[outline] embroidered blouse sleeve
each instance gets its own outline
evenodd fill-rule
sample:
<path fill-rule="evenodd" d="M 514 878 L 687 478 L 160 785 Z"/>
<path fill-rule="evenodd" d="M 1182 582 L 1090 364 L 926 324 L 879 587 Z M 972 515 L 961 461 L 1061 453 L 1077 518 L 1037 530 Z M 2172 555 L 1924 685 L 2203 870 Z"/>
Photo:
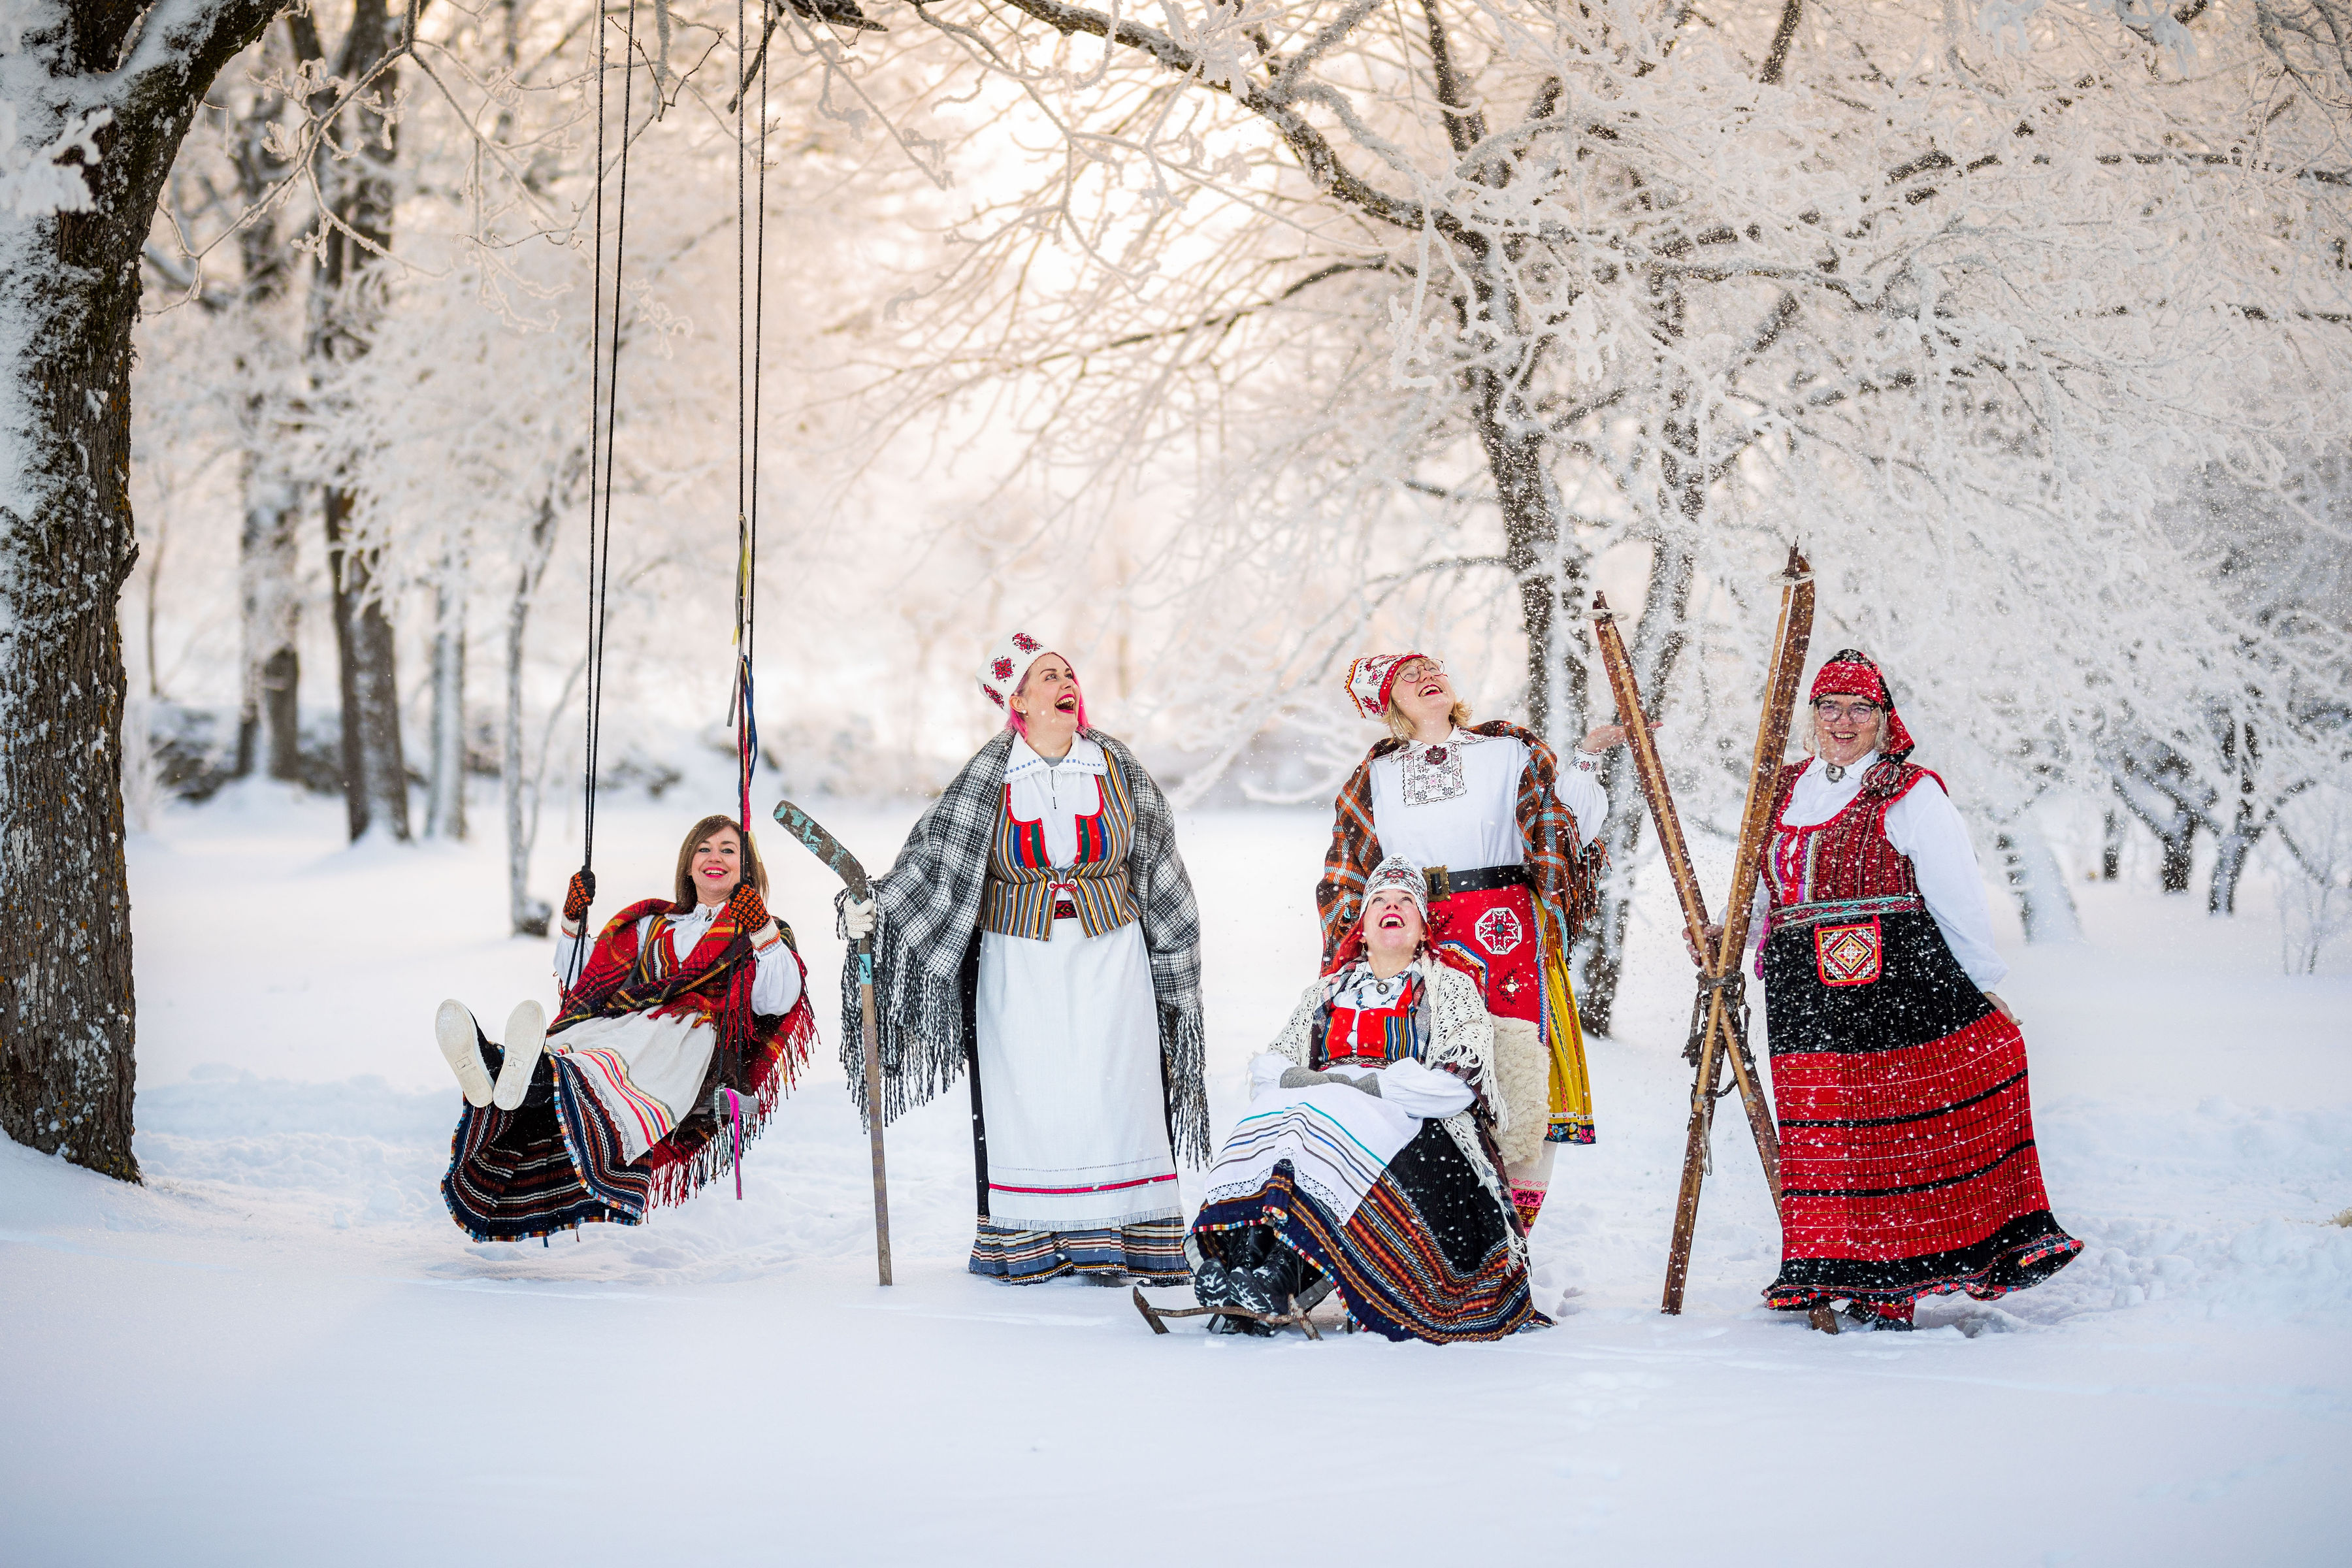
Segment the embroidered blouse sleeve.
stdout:
<path fill-rule="evenodd" d="M 1994 950 L 1989 909 L 1975 853 L 1958 813 L 1936 780 L 1924 777 L 1885 812 L 1885 824 L 1887 840 L 1911 861 L 1923 900 L 1954 957 L 1979 990 L 1994 990 L 2005 977 L 2009 967 Z"/>
<path fill-rule="evenodd" d="M 1580 846 L 1592 843 L 1606 818 L 1608 801 L 1599 773 L 1601 760 L 1572 748 L 1563 752 L 1557 774 L 1555 792 L 1562 805 L 1568 809 L 1575 822 Z"/>
<path fill-rule="evenodd" d="M 586 952 L 590 940 L 584 929 L 576 930 L 568 925 L 560 923 L 553 953 L 553 974 L 560 987 L 567 985 L 576 978 L 577 970 L 584 966 Z"/>
<path fill-rule="evenodd" d="M 773 923 L 755 942 L 755 973 L 751 999 L 753 1013 L 772 1016 L 789 1012 L 800 999 L 803 988 L 802 964 Z"/>

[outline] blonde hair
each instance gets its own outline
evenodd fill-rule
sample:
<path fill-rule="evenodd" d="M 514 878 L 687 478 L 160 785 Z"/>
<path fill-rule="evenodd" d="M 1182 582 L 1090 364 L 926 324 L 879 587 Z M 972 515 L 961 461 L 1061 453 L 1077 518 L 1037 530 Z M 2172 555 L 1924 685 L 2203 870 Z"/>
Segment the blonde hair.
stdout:
<path fill-rule="evenodd" d="M 1391 695 L 1384 717 L 1392 736 L 1398 740 L 1409 742 L 1414 739 L 1417 731 L 1414 721 L 1406 716 Z M 1467 728 L 1472 721 L 1472 710 L 1467 702 L 1457 699 L 1448 715 L 1450 722 L 1455 727 Z"/>
<path fill-rule="evenodd" d="M 1818 718 L 1813 702 L 1809 700 L 1805 704 L 1806 717 L 1803 738 L 1803 742 L 1807 755 L 1819 755 L 1818 732 Z M 1874 736 L 1871 749 L 1879 752 L 1883 756 L 1887 730 L 1887 716 L 1889 710 L 1880 706 L 1876 721 L 1877 728 Z"/>

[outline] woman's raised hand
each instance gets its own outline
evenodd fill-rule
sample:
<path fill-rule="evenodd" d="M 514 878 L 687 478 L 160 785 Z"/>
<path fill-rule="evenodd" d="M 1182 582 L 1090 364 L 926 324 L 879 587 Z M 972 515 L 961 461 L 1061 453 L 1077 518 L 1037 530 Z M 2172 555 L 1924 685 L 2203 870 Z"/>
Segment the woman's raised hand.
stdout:
<path fill-rule="evenodd" d="M 1595 727 L 1589 731 L 1578 745 L 1578 750 L 1590 756 L 1598 756 L 1627 741 L 1628 728 L 1622 724 L 1607 724 Z M 1652 721 L 1648 727 L 1654 731 L 1662 726 L 1660 721 Z"/>
<path fill-rule="evenodd" d="M 771 922 L 772 917 L 756 885 L 748 879 L 740 883 L 729 900 L 728 910 L 730 916 L 743 931 L 753 935 L 762 931 Z"/>

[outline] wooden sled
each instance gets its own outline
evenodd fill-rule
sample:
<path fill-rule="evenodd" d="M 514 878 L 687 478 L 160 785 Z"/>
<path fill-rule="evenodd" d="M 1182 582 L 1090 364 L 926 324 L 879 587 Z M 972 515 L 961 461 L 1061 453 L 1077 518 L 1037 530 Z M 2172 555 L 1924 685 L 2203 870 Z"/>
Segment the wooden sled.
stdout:
<path fill-rule="evenodd" d="M 1157 1336 L 1170 1333 L 1165 1320 L 1221 1315 L 1252 1320 L 1276 1330 L 1294 1326 L 1299 1327 L 1309 1340 L 1320 1341 L 1322 1335 L 1308 1315 L 1331 1293 L 1332 1282 L 1325 1279 L 1317 1280 L 1294 1300 L 1294 1310 L 1286 1314 L 1265 1314 L 1236 1307 L 1159 1309 L 1146 1300 L 1139 1286 L 1131 1289 L 1131 1300 Z"/>

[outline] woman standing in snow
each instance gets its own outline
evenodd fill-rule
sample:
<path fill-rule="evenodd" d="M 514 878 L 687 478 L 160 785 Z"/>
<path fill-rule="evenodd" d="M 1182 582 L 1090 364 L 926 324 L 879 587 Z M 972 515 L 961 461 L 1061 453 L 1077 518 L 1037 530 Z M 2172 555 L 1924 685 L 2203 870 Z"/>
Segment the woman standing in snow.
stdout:
<path fill-rule="evenodd" d="M 502 1047 L 489 1044 L 462 1004 L 446 1000 L 437 1012 L 436 1037 L 466 1098 L 443 1192 L 455 1221 L 477 1240 L 517 1240 L 596 1222 L 639 1223 L 651 1206 L 679 1203 L 733 1164 L 744 1138 L 755 1135 L 792 1081 L 815 1037 L 802 964 L 788 931 L 764 906 L 765 875 L 755 848 L 731 817 L 712 815 L 694 825 L 677 854 L 673 897 L 640 900 L 614 916 L 585 955 L 583 921 L 594 894 L 592 876 L 575 873 L 567 894 L 554 965 L 564 1005 L 551 1029 L 537 1001 L 520 1003 L 509 1018 Z"/>
<path fill-rule="evenodd" d="M 1335 799 L 1335 826 L 1318 894 L 1327 962 L 1360 919 L 1365 879 L 1386 856 L 1401 856 L 1428 868 L 1432 939 L 1474 978 L 1496 1029 L 1494 1070 L 1510 1113 L 1502 1146 L 1514 1203 L 1524 1228 L 1532 1226 L 1545 1196 L 1558 1143 L 1591 1143 L 1594 1128 L 1583 1045 L 1566 966 L 1566 950 L 1592 910 L 1601 850 L 1594 842 L 1608 804 L 1597 776 L 1601 755 L 1624 739 L 1622 726 L 1601 726 L 1587 733 L 1564 773 L 1549 746 L 1524 728 L 1500 721 L 1476 725 L 1437 660 L 1411 653 L 1360 658 L 1348 672 L 1347 697 L 1362 717 L 1387 722 L 1391 735 L 1375 744 Z"/>
<path fill-rule="evenodd" d="M 844 930 L 874 936 L 873 975 L 887 1117 L 931 1098 L 968 1068 L 975 1071 L 974 1125 L 982 1203 L 970 1270 L 1010 1283 L 1033 1283 L 1072 1271 L 1105 1282 L 1180 1283 L 1186 1277 L 1174 1153 L 1202 1161 L 1207 1145 L 1197 912 L 1165 797 L 1123 743 L 1089 727 L 1079 684 L 1067 660 L 1018 631 L 994 647 L 978 676 L 982 692 L 1008 719 L 913 827 L 890 871 L 873 881 L 873 902 L 844 901 Z M 856 974 L 845 968 L 843 1052 L 854 1096 L 864 1072 Z"/>
<path fill-rule="evenodd" d="M 1307 987 L 1281 1036 L 1251 1064 L 1252 1099 L 1207 1177 L 1207 1199 L 1191 1231 L 1195 1291 L 1202 1305 L 1285 1312 L 1318 1275 L 1340 1293 L 1351 1323 L 1395 1341 L 1486 1341 L 1548 1321 L 1531 1306 L 1526 1250 L 1485 1128 L 1507 1129 L 1510 1109 L 1496 1090 L 1491 1055 L 1495 1028 L 1474 980 L 1428 946 L 1425 873 L 1417 864 L 1391 855 L 1366 879 L 1363 917 L 1344 941 L 1327 973 Z M 1211 1325 L 1221 1331 L 1269 1332 L 1251 1319 L 1219 1315 Z"/>
<path fill-rule="evenodd" d="M 1783 1268 L 1765 1294 L 1772 1308 L 1810 1313 L 1815 1327 L 1835 1331 L 1832 1300 L 1845 1299 L 1849 1317 L 1879 1328 L 1910 1329 L 1918 1298 L 1958 1289 L 1989 1300 L 2047 1279 L 2081 1249 L 2051 1215 L 2033 1140 L 2023 1041 L 2013 1014 L 1995 992 L 2007 969 L 1994 951 L 1981 877 L 1965 828 L 1937 775 L 1906 761 L 1914 744 L 1877 665 L 1849 648 L 1823 666 L 1811 688 L 1814 756 L 1783 768 L 1761 868 L 1759 971 L 1765 982 L 1773 1092 L 1781 1137 Z"/>

